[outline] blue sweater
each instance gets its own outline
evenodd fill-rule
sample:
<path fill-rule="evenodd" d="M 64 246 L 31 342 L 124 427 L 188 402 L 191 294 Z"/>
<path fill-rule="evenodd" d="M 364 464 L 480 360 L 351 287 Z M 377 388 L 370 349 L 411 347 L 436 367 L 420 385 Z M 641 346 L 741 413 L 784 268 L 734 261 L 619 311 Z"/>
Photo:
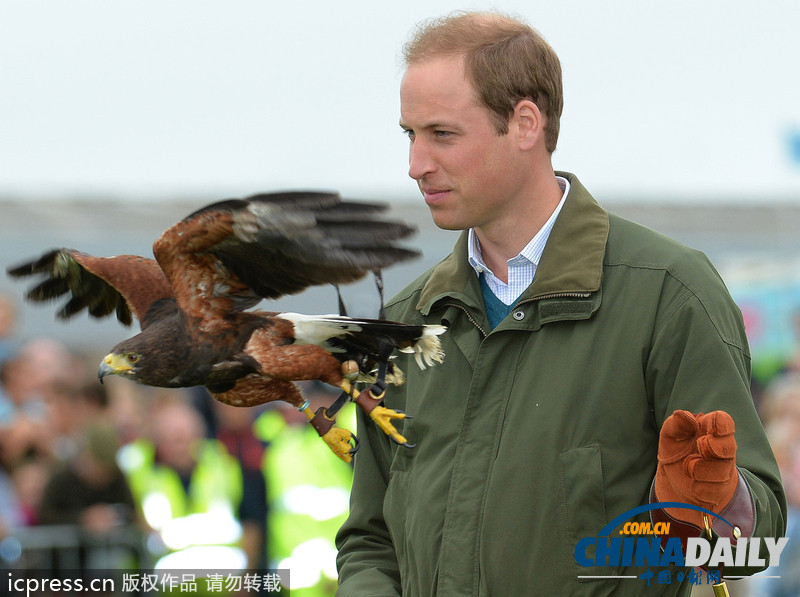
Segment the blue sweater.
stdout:
<path fill-rule="evenodd" d="M 492 291 L 485 280 L 485 276 L 481 273 L 479 277 L 481 289 L 489 323 L 493 330 L 511 311 L 512 305 L 505 305 Z"/>

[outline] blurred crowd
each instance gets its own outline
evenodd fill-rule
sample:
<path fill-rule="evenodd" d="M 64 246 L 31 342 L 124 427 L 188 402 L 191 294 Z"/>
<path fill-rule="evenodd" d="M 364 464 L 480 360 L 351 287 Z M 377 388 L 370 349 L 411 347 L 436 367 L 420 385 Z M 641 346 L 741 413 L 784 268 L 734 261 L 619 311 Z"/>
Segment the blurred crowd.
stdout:
<path fill-rule="evenodd" d="M 77 530 L 80 537 L 114 536 L 120 528 L 135 529 L 144 546 L 135 560 L 116 562 L 123 566 L 257 570 L 290 569 L 295 597 L 333 595 L 336 580 L 334 536 L 347 511 L 352 468 L 331 454 L 300 412 L 282 403 L 253 408 L 235 408 L 216 402 L 201 388 L 170 390 L 147 388 L 114 377 L 101 386 L 95 371 L 102 355 L 81 354 L 47 337 L 20 342 L 15 333 L 15 302 L 0 295 L 0 567 L 20 565 L 12 559 L 24 557 L 24 540 L 17 551 L 4 549 L 5 542 L 35 528 L 46 533 L 65 528 Z M 800 332 L 798 328 L 798 351 L 769 383 L 754 389 L 754 398 L 779 463 L 789 502 L 789 542 L 782 555 L 780 570 L 769 570 L 759 578 L 740 584 L 736 594 L 770 597 L 800 594 Z M 301 387 L 313 410 L 336 399 L 323 384 L 310 383 Z M 353 411 L 346 411 L 338 424 L 354 429 Z"/>
<path fill-rule="evenodd" d="M 51 553 L 46 562 L 36 560 L 32 545 L 40 549 L 49 542 L 61 549 L 78 549 L 80 566 L 96 567 L 89 545 L 103 545 L 104 566 L 179 569 L 264 570 L 289 569 L 294 596 L 332 595 L 336 583 L 334 534 L 346 516 L 352 470 L 329 451 L 301 412 L 283 403 L 251 408 L 234 408 L 213 400 L 203 388 L 168 390 L 144 387 L 115 377 L 98 382 L 97 369 L 103 354 L 83 354 L 47 337 L 20 342 L 15 333 L 15 302 L 0 295 L 0 567 L 55 565 Z M 337 396 L 322 384 L 308 383 L 301 388 L 313 407 L 330 404 Z M 128 548 L 132 531 L 139 541 L 116 561 L 108 560 L 109 545 L 124 530 Z M 343 427 L 354 425 L 352 408 L 336 418 Z"/>

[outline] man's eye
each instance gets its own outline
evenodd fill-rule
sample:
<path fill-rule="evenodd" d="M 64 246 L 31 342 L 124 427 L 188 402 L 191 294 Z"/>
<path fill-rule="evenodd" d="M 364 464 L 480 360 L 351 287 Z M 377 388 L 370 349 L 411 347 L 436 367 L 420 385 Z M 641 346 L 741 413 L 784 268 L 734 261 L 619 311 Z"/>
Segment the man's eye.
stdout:
<path fill-rule="evenodd" d="M 437 137 L 442 138 L 450 136 L 452 133 L 451 131 L 439 130 L 434 130 L 434 135 Z"/>
<path fill-rule="evenodd" d="M 409 139 L 413 139 L 414 137 L 414 131 L 409 129 L 404 129 L 403 132 Z"/>

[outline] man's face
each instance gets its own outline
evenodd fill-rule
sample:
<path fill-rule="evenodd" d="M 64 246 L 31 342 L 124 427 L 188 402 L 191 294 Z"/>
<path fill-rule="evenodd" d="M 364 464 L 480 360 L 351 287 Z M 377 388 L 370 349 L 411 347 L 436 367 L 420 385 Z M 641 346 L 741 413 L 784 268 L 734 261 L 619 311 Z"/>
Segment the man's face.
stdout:
<path fill-rule="evenodd" d="M 465 73 L 463 56 L 429 59 L 411 64 L 406 71 L 401 84 L 401 127 L 410 135 L 409 175 L 416 180 L 437 226 L 446 229 L 487 228 L 496 220 L 509 215 L 520 193 L 523 166 L 514 135 L 498 135 L 490 119 L 488 110 L 481 104 Z"/>

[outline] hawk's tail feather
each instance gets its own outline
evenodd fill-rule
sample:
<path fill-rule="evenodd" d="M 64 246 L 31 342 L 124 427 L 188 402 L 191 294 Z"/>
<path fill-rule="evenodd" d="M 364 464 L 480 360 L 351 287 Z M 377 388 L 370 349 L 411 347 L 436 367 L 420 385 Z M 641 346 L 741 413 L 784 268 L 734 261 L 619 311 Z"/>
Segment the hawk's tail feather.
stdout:
<path fill-rule="evenodd" d="M 380 360 L 387 345 L 392 346 L 402 352 L 414 354 L 418 366 L 422 369 L 443 361 L 444 356 L 439 337 L 447 328 L 440 325 L 415 325 L 376 319 L 361 319 L 335 315 L 312 316 L 293 313 L 282 313 L 277 316 L 292 322 L 294 328 L 295 342 L 303 344 L 316 344 L 335 354 L 348 354 L 359 360 L 359 356 L 366 356 L 374 360 Z"/>
<path fill-rule="evenodd" d="M 428 366 L 432 366 L 443 361 L 444 357 L 444 353 L 438 336 L 446 331 L 446 327 L 441 325 L 424 325 L 422 334 L 419 338 L 412 346 L 402 347 L 398 350 L 405 353 L 412 353 L 419 368 L 424 370 Z"/>

